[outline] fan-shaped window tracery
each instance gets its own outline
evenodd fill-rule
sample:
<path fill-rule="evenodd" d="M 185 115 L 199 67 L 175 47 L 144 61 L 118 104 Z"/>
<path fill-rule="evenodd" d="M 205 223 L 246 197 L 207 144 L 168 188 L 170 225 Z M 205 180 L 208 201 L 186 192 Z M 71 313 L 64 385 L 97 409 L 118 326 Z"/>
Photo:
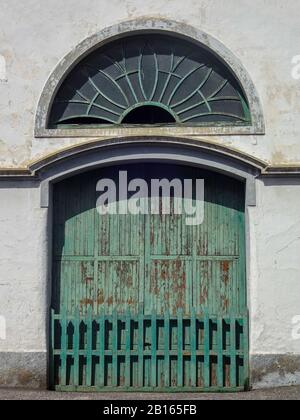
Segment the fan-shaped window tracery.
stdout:
<path fill-rule="evenodd" d="M 66 125 L 79 126 L 90 126 L 128 124 L 159 124 L 214 125 L 224 124 L 231 125 L 250 124 L 250 115 L 247 100 L 240 85 L 226 65 L 207 50 L 189 41 L 163 34 L 145 34 L 131 36 L 111 42 L 99 48 L 82 60 L 66 77 L 57 93 L 52 106 L 49 122 L 50 128 Z"/>

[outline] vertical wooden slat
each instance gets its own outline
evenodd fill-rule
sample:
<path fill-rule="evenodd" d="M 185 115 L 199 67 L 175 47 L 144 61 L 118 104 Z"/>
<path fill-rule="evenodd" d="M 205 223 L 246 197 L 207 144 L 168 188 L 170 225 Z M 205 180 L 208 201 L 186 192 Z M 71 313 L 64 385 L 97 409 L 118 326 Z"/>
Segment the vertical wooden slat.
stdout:
<path fill-rule="evenodd" d="M 125 370 L 125 385 L 126 387 L 130 387 L 131 383 L 131 336 L 131 314 L 129 309 L 128 308 L 126 315 L 126 332 L 125 337 L 126 335 L 125 342 L 126 351 Z"/>
<path fill-rule="evenodd" d="M 177 329 L 178 343 L 177 374 L 177 386 L 179 387 L 183 387 L 183 311 L 181 307 L 178 311 L 177 316 Z"/>
<path fill-rule="evenodd" d="M 80 337 L 80 313 L 78 308 L 75 313 L 74 324 L 74 331 L 73 352 L 74 365 L 73 374 L 73 380 L 74 386 L 78 386 L 79 384 L 79 357 Z"/>
<path fill-rule="evenodd" d="M 164 383 L 165 387 L 169 387 L 170 385 L 170 316 L 169 311 L 165 311 L 164 322 L 164 371 Z"/>
<path fill-rule="evenodd" d="M 197 369 L 197 360 L 196 356 L 197 346 L 197 339 L 196 312 L 194 307 L 192 307 L 191 316 L 190 339 L 191 337 L 191 354 L 190 375 L 191 377 L 190 380 L 192 388 L 197 386 L 197 378 L 198 374 Z"/>
<path fill-rule="evenodd" d="M 87 339 L 86 360 L 86 386 L 90 387 L 92 384 L 92 310 L 91 306 L 89 306 L 86 324 L 87 332 Z"/>
<path fill-rule="evenodd" d="M 244 382 L 243 386 L 244 386 L 246 390 L 249 386 L 249 317 L 247 312 L 247 314 L 243 320 L 243 349 L 244 369 Z"/>
<path fill-rule="evenodd" d="M 99 332 L 100 336 L 99 345 L 100 345 L 99 352 L 99 385 L 100 387 L 104 387 L 105 383 L 105 379 L 104 375 L 105 371 L 105 346 L 106 326 L 106 322 L 103 310 L 101 310 L 101 313 L 99 319 Z"/>
<path fill-rule="evenodd" d="M 61 319 L 61 361 L 60 378 L 60 382 L 62 386 L 66 386 L 67 384 L 67 377 L 66 379 L 67 371 L 67 324 L 68 326 L 66 310 L 64 312 Z"/>
<path fill-rule="evenodd" d="M 99 275 L 99 266 L 101 262 L 97 260 L 100 254 L 99 249 L 102 244 L 100 238 L 103 240 L 100 233 L 100 224 L 102 220 L 97 210 L 97 207 L 94 207 L 93 212 L 89 212 L 89 217 L 88 222 L 90 225 L 91 231 L 89 237 L 88 243 L 92 246 L 90 252 L 94 254 L 93 271 L 93 275 L 94 295 L 98 294 L 99 290 L 103 289 L 103 285 L 101 282 L 102 278 Z M 90 194 L 92 198 L 97 202 L 97 193 L 94 188 Z M 98 312 L 98 302 L 94 309 L 94 317 Z M 95 197 L 92 196 L 95 194 Z M 97 342 L 96 347 L 97 349 Z"/>
<path fill-rule="evenodd" d="M 116 310 L 114 310 L 113 313 L 113 317 L 112 338 L 112 386 L 114 387 L 118 386 L 118 315 Z"/>
<path fill-rule="evenodd" d="M 209 316 L 207 311 L 205 311 L 204 318 L 204 385 L 205 389 L 210 387 L 210 323 Z"/>
<path fill-rule="evenodd" d="M 156 311 L 154 310 L 152 311 L 151 324 L 151 382 L 153 387 L 157 387 L 157 322 Z"/>
<path fill-rule="evenodd" d="M 139 307 L 138 320 L 138 383 L 139 387 L 143 387 L 144 381 L 144 315 L 143 317 L 142 307 Z"/>
<path fill-rule="evenodd" d="M 237 383 L 236 378 L 236 358 L 237 360 L 236 353 L 236 317 L 232 315 L 230 321 L 230 386 L 235 388 Z"/>
<path fill-rule="evenodd" d="M 221 388 L 223 387 L 223 380 L 224 382 L 223 375 L 223 318 L 219 317 L 217 321 L 217 353 L 218 351 L 217 360 L 217 377 L 218 387 Z"/>
<path fill-rule="evenodd" d="M 56 325 L 55 316 L 55 310 L 51 309 L 50 327 L 51 331 L 50 340 L 51 340 L 50 345 L 50 372 L 49 370 L 50 376 L 50 386 L 52 389 L 55 385 L 55 358 L 54 354 L 55 348 L 55 323 Z"/>
<path fill-rule="evenodd" d="M 239 305 L 237 305 L 239 313 L 243 313 L 247 307 L 247 298 L 246 275 L 246 250 L 245 227 L 245 212 L 241 210 L 238 214 L 238 222 L 240 230 L 239 231 L 239 286 L 240 290 L 239 299 Z"/>
<path fill-rule="evenodd" d="M 150 288 L 151 266 L 151 225 L 150 227 L 151 220 L 151 216 L 146 214 L 144 217 L 144 274 L 144 278 L 143 282 L 148 291 L 143 297 L 145 300 L 145 307 L 151 309 L 155 307 L 155 299 L 154 294 L 150 292 Z"/>

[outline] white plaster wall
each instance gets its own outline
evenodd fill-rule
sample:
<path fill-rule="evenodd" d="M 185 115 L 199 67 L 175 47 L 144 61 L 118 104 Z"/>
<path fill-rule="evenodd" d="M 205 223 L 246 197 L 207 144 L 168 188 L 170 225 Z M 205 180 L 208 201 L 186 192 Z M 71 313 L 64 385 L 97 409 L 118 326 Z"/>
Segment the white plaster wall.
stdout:
<path fill-rule="evenodd" d="M 262 100 L 266 123 L 266 136 L 212 137 L 211 141 L 227 144 L 273 164 L 300 163 L 300 81 L 292 78 L 292 57 L 300 54 L 300 3 L 295 0 L 162 0 L 67 0 L 63 2 L 58 0 L 0 0 L 0 54 L 6 58 L 6 81 L 0 81 L 0 168 L 25 166 L 31 160 L 85 139 L 34 139 L 33 132 L 36 106 L 46 80 L 60 60 L 85 38 L 117 22 L 142 16 L 158 16 L 184 22 L 209 33 L 225 44 L 242 62 L 250 74 Z M 269 181 L 257 181 L 258 195 L 257 207 L 249 209 L 250 235 L 249 297 L 251 316 L 251 354 L 300 354 L 300 340 L 292 339 L 293 317 L 300 314 L 300 183 L 289 179 L 273 184 Z M 47 278 L 47 211 L 40 208 L 38 188 L 23 188 L 21 183 L 12 188 L 4 182 L 0 186 L 0 316 L 5 316 L 7 323 L 7 340 L 0 340 L 0 352 L 35 352 L 46 351 Z"/>
<path fill-rule="evenodd" d="M 33 139 L 34 119 L 37 103 L 47 78 L 60 60 L 85 38 L 105 28 L 118 22 L 143 16 L 158 16 L 183 22 L 207 32 L 221 41 L 240 59 L 250 74 L 262 100 L 266 122 L 266 136 L 210 138 L 210 140 L 230 145 L 273 164 L 292 163 L 300 163 L 300 144 L 298 135 L 300 128 L 300 81 L 292 78 L 292 58 L 300 53 L 300 28 L 299 21 L 300 5 L 298 1 L 292 0 L 181 0 L 83 0 L 28 0 L 24 3 L 17 0 L 1 0 L 0 11 L 0 54 L 6 58 L 7 82 L 0 83 L 0 168 L 25 166 L 31 160 L 45 155 L 65 146 L 86 140 L 54 139 Z"/>
<path fill-rule="evenodd" d="M 300 354 L 300 337 L 297 339 L 293 338 L 293 331 L 300 333 L 300 322 L 298 318 L 297 324 L 293 324 L 293 319 L 300 316 L 300 192 L 300 182 L 295 180 L 268 180 L 257 182 L 257 207 L 250 209 L 250 219 L 251 253 L 250 262 L 251 266 L 249 279 L 251 322 L 251 343 L 250 350 L 251 354 Z"/>
<path fill-rule="evenodd" d="M 46 336 L 47 262 L 46 258 L 47 242 L 46 229 L 47 211 L 39 207 L 39 188 L 7 188 L 1 184 L 0 191 L 0 315 L 6 319 L 6 340 L 0 339 L 0 352 L 30 352 L 35 351 L 40 352 L 46 350 Z"/>

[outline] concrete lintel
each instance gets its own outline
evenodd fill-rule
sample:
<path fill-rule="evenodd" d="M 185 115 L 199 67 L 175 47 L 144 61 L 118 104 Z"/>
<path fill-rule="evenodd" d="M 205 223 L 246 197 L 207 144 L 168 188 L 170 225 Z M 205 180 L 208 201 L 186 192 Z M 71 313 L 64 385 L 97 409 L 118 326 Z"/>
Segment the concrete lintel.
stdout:
<path fill-rule="evenodd" d="M 114 165 L 122 163 L 147 162 L 167 162 L 199 167 L 222 173 L 225 175 L 239 179 L 246 183 L 246 205 L 256 205 L 255 188 L 255 179 L 260 173 L 259 169 L 244 162 L 222 154 L 215 151 L 193 148 L 182 144 L 178 145 L 163 143 L 158 143 L 150 144 L 139 142 L 134 142 L 128 144 L 118 143 L 113 147 L 101 147 L 97 149 L 92 149 L 62 157 L 46 164 L 32 168 L 41 181 L 41 207 L 49 207 L 49 201 L 50 185 L 68 177 L 100 167 Z"/>

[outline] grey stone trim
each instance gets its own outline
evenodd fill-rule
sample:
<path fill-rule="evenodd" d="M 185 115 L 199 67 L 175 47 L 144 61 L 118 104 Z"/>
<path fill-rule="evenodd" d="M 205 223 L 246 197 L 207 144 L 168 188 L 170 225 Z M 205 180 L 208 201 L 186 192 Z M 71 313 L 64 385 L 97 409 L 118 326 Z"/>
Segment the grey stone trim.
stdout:
<path fill-rule="evenodd" d="M 46 389 L 48 384 L 47 373 L 47 367 L 48 363 L 47 358 L 47 353 L 37 352 L 0 352 L 0 387 L 11 387 L 34 388 Z"/>
<path fill-rule="evenodd" d="M 121 136 L 142 135 L 146 133 L 154 135 L 178 135 L 182 136 L 211 135 L 257 135 L 265 133 L 265 127 L 262 108 L 257 91 L 248 73 L 241 63 L 230 50 L 225 47 L 222 43 L 208 34 L 184 23 L 158 18 L 141 18 L 123 22 L 104 29 L 83 41 L 60 62 L 49 78 L 44 88 L 38 104 L 35 125 L 35 137 L 89 137 L 100 136 L 105 137 L 110 136 L 114 137 Z M 127 128 L 122 128 L 70 129 L 47 129 L 49 113 L 53 99 L 66 75 L 71 71 L 78 62 L 98 47 L 129 33 L 133 34 L 140 32 L 171 33 L 181 37 L 189 38 L 192 42 L 197 43 L 212 51 L 231 69 L 241 84 L 248 100 L 252 119 L 252 124 L 248 126 L 178 127 Z"/>
<path fill-rule="evenodd" d="M 300 175 L 300 165 L 285 165 L 283 166 L 267 166 L 262 172 L 262 176 L 270 176 L 274 177 L 278 176 L 279 177 L 283 175 L 284 176 L 296 176 Z"/>
<path fill-rule="evenodd" d="M 272 166 L 267 166 L 266 170 L 262 170 L 260 177 L 262 179 L 298 179 L 299 181 L 300 175 L 300 170 L 295 170 L 292 168 L 284 168 L 280 171 L 278 171 L 276 166 L 274 172 Z M 20 182 L 23 181 L 27 181 L 31 179 L 36 179 L 37 182 L 38 180 L 37 176 L 29 170 L 23 171 L 25 172 L 19 175 L 15 175 L 15 170 L 6 169 L 3 172 L 0 167 L 0 181 L 11 181 L 11 180 Z M 46 158 L 38 162 L 44 162 L 52 160 L 53 154 L 51 158 L 52 159 Z M 65 153 L 59 152 L 54 156 L 61 156 Z M 33 164 L 29 167 L 33 167 L 37 164 Z M 80 148 L 76 147 L 76 151 Z"/>
<path fill-rule="evenodd" d="M 30 176 L 31 176 L 31 171 L 27 168 L 0 168 L 0 176 L 3 177 L 7 176 L 10 177 L 15 177 L 16 179 L 25 177 Z"/>
<path fill-rule="evenodd" d="M 255 389 L 295 385 L 300 385 L 300 355 L 286 354 L 266 355 L 268 354 L 260 354 L 258 355 L 252 355 L 250 359 L 251 387 Z"/>
<path fill-rule="evenodd" d="M 244 181 L 246 185 L 246 206 L 256 206 L 255 179 L 260 173 L 260 168 L 231 156 L 213 150 L 193 147 L 191 144 L 185 143 L 163 142 L 158 140 L 140 139 L 135 141 L 121 142 L 117 141 L 106 145 L 101 142 L 85 150 L 70 149 L 43 162 L 39 162 L 31 166 L 31 170 L 38 176 L 41 181 L 41 207 L 47 208 L 49 205 L 49 198 L 51 190 L 50 185 L 63 179 L 95 168 L 122 163 L 126 163 L 146 161 L 180 163 L 204 168 L 220 172 L 224 174 Z"/>
<path fill-rule="evenodd" d="M 129 145 L 133 146 L 142 144 L 151 146 L 152 145 L 162 146 L 167 145 L 177 147 L 190 147 L 198 150 L 211 151 L 244 163 L 261 171 L 265 170 L 267 167 L 267 163 L 252 156 L 244 153 L 232 148 L 218 144 L 199 139 L 193 139 L 177 137 L 157 136 L 140 136 L 136 137 L 132 137 L 112 138 L 87 142 L 59 151 L 28 165 L 28 169 L 32 175 L 47 166 L 63 159 L 69 158 L 81 152 L 101 149 L 105 148 L 125 145 Z"/>

